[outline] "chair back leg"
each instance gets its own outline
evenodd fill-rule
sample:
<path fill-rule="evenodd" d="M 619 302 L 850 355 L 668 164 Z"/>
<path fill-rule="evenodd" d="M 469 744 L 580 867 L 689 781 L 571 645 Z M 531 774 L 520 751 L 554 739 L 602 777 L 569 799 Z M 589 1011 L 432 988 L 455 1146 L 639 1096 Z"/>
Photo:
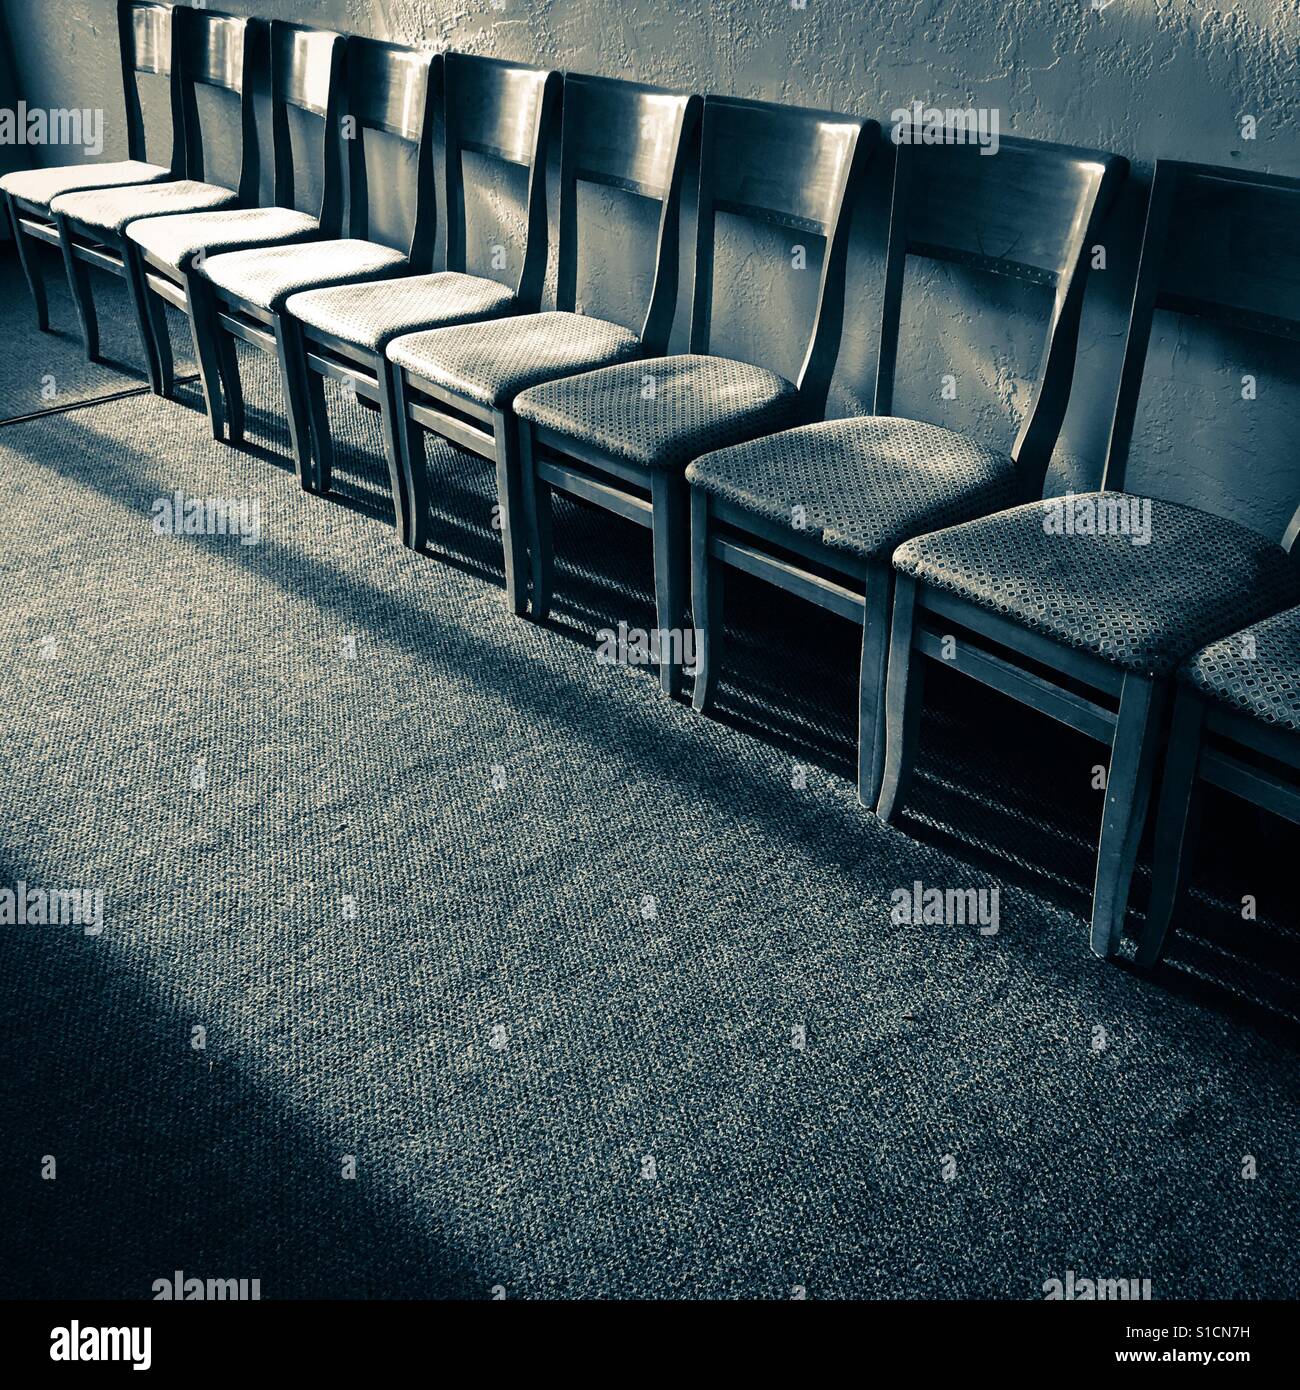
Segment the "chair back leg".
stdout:
<path fill-rule="evenodd" d="M 401 390 L 402 368 L 386 359 L 382 347 L 376 357 L 375 371 L 380 390 L 381 424 L 394 508 L 394 524 L 397 538 L 403 545 L 410 546 L 411 511 L 400 441 L 404 418 L 404 405 L 400 397 Z"/>
<path fill-rule="evenodd" d="M 723 601 L 725 566 L 711 552 L 711 512 L 708 494 L 701 489 L 691 488 L 691 615 L 695 630 L 696 662 L 692 695 L 693 709 L 703 714 L 711 708 L 715 694 L 723 639 Z"/>
<path fill-rule="evenodd" d="M 157 332 L 149 301 L 155 298 L 148 290 L 144 278 L 141 261 L 133 245 L 126 236 L 122 235 L 114 240 L 114 248 L 121 255 L 126 286 L 133 309 L 150 386 L 153 393 L 162 396 L 169 394 L 164 388 L 163 371 Z M 165 337 L 165 323 L 164 336 L 169 368 L 167 377 L 171 378 L 170 343 Z"/>
<path fill-rule="evenodd" d="M 225 411 L 217 346 L 217 330 L 215 322 L 215 303 L 206 282 L 193 266 L 186 266 L 183 271 L 186 293 L 186 305 L 195 359 L 198 367 L 212 438 L 222 440 L 224 431 Z"/>
<path fill-rule="evenodd" d="M 1160 961 L 1175 908 L 1185 889 L 1190 861 L 1189 850 L 1195 841 L 1201 800 L 1196 777 L 1200 754 L 1205 707 L 1201 697 L 1181 687 L 1176 698 L 1158 806 L 1153 853 L 1152 887 L 1148 914 L 1139 945 L 1137 964 L 1144 969 L 1151 969 Z"/>
<path fill-rule="evenodd" d="M 527 611 L 528 554 L 525 539 L 527 529 L 523 507 L 518 424 L 512 411 L 494 410 L 492 422 L 495 451 L 495 465 L 498 512 L 503 549 L 508 608 L 518 617 Z"/>
<path fill-rule="evenodd" d="M 677 645 L 672 636 L 683 630 L 689 577 L 689 545 L 687 484 L 681 475 L 657 469 L 651 478 L 656 625 L 659 630 L 661 645 L 659 675 L 661 688 L 670 697 L 676 698 L 681 689 L 682 667 L 674 658 Z"/>
<path fill-rule="evenodd" d="M 543 622 L 549 614 L 553 589 L 554 555 L 551 487 L 538 473 L 531 423 L 519 420 L 518 445 L 523 499 L 526 515 L 531 581 L 530 617 L 537 622 Z"/>
<path fill-rule="evenodd" d="M 1091 920 L 1091 946 L 1095 955 L 1108 959 L 1118 955 L 1133 870 L 1149 803 L 1160 732 L 1160 718 L 1168 691 L 1167 681 L 1131 674 L 1125 677 L 1120 694 L 1119 710 L 1114 732 L 1096 869 Z"/>
<path fill-rule="evenodd" d="M 301 327 L 291 315 L 282 312 L 275 315 L 274 328 L 277 360 L 296 471 L 300 487 L 305 491 L 314 491 L 315 485 L 307 393 L 309 384 Z"/>
<path fill-rule="evenodd" d="M 891 564 L 887 561 L 870 564 L 866 575 L 860 672 L 857 782 L 859 802 L 870 810 L 877 806 L 883 777 L 886 745 L 884 709 L 890 643 L 894 572 Z"/>
<path fill-rule="evenodd" d="M 87 360 L 95 364 L 102 360 L 100 354 L 98 321 L 87 264 L 75 255 L 73 249 L 73 235 L 65 217 L 57 214 L 55 220 L 59 231 L 60 247 L 70 288 L 81 329 Z"/>
<path fill-rule="evenodd" d="M 883 821 L 891 820 L 905 791 L 912 772 L 924 691 L 924 657 L 913 649 L 916 579 L 899 573 L 895 578 L 885 696 L 885 732 L 886 748 L 881 786 L 875 814 Z"/>

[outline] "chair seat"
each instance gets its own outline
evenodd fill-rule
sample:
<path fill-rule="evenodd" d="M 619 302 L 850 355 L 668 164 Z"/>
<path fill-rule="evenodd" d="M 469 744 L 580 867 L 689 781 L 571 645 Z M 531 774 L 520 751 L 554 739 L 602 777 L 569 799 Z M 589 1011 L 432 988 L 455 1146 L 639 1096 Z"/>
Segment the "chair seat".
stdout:
<path fill-rule="evenodd" d="M 150 217 L 127 226 L 127 236 L 158 261 L 179 269 L 200 252 L 215 254 L 252 245 L 271 245 L 303 241 L 317 232 L 320 225 L 314 217 L 294 210 L 277 207 L 225 209 L 207 212 Z"/>
<path fill-rule="evenodd" d="M 1180 669 L 1179 678 L 1195 689 L 1263 723 L 1300 733 L 1300 608 L 1293 608 L 1257 623 L 1203 648 Z"/>
<path fill-rule="evenodd" d="M 1279 545 L 1239 524 L 1187 506 L 1115 492 L 1099 492 L 1034 503 L 910 540 L 894 553 L 895 568 L 1070 647 L 1085 650 L 1129 672 L 1157 675 L 1169 674 L 1181 659 L 1208 642 L 1300 601 L 1300 571 Z M 1148 543 L 1132 543 L 1146 530 L 1139 516 L 1127 535 L 1116 529 L 1115 517 L 1136 504 L 1150 508 Z M 1090 516 L 1102 519 L 1106 534 L 1084 531 Z M 1072 531 L 1063 529 L 1062 516 L 1073 516 Z"/>
<path fill-rule="evenodd" d="M 440 325 L 461 324 L 505 314 L 515 301 L 509 289 L 490 279 L 452 271 L 404 277 L 394 281 L 348 285 L 295 293 L 286 303 L 286 310 L 303 323 L 351 343 L 378 352 L 393 337 Z"/>
<path fill-rule="evenodd" d="M 701 454 L 797 424 L 800 402 L 795 386 L 771 371 L 743 362 L 714 356 L 682 355 L 611 367 L 535 387 L 515 401 L 518 415 L 611 455 L 650 469 L 679 470 Z"/>
<path fill-rule="evenodd" d="M 140 161 L 129 160 L 100 164 L 84 164 L 10 172 L 0 179 L 0 191 L 46 209 L 55 197 L 75 191 L 124 185 L 143 184 L 173 177 L 169 168 Z"/>
<path fill-rule="evenodd" d="M 806 536 L 869 559 L 888 557 L 902 540 L 1014 505 L 1019 499 L 1013 460 L 962 434 L 919 421 L 889 417 L 866 417 L 810 424 L 704 455 L 689 465 L 686 476 L 693 486 L 775 523 L 798 527 Z"/>
<path fill-rule="evenodd" d="M 508 405 L 520 391 L 553 378 L 636 357 L 640 340 L 623 327 L 592 317 L 562 311 L 512 317 L 490 323 L 439 329 L 395 339 L 386 350 L 389 358 L 404 368 L 483 405 L 496 408 Z"/>
<path fill-rule="evenodd" d="M 65 216 L 95 229 L 110 233 L 121 233 L 131 221 L 159 215 L 174 214 L 226 207 L 237 201 L 237 193 L 217 185 L 189 180 L 171 180 L 161 183 L 78 191 L 60 195 L 50 205 L 52 213 Z"/>
<path fill-rule="evenodd" d="M 380 244 L 358 239 L 338 239 L 234 251 L 205 257 L 202 272 L 215 286 L 251 304 L 267 310 L 278 310 L 288 295 L 308 288 L 396 274 L 407 264 L 404 254 Z"/>

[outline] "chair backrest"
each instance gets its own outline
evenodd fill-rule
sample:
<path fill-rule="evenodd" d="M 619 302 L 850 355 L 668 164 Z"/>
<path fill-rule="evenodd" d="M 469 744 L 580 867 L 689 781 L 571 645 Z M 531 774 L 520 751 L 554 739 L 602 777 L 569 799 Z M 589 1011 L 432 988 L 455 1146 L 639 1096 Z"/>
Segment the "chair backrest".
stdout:
<path fill-rule="evenodd" d="M 1049 287 L 1055 295 L 1033 391 L 1011 451 L 1026 498 L 1040 495 L 1064 417 L 1073 379 L 1080 319 L 1092 248 L 1127 169 L 1127 161 L 1106 152 L 1003 136 L 993 153 L 952 126 L 934 131 L 907 124 L 895 127 L 896 158 L 874 409 L 880 416 L 891 413 L 899 340 L 903 287 L 908 256 L 944 261 Z"/>
<path fill-rule="evenodd" d="M 1300 342 L 1300 179 L 1163 160 L 1156 163 L 1102 485 L 1106 488 L 1123 489 L 1155 310 L 1162 310 L 1230 327 Z M 1300 511 L 1285 534 L 1288 548 L 1300 530 Z"/>
<path fill-rule="evenodd" d="M 270 64 L 275 204 L 295 208 L 295 168 L 289 114 L 293 108 L 321 121 L 321 200 L 318 216 L 323 236 L 336 237 L 341 233 L 343 184 L 339 144 L 344 90 L 343 69 L 346 40 L 341 34 L 274 19 L 270 25 Z"/>
<path fill-rule="evenodd" d="M 149 0 L 118 0 L 117 15 L 120 63 L 126 119 L 128 158 L 140 161 L 146 160 L 147 145 L 138 80 L 138 74 L 158 75 L 169 78 L 172 147 L 169 163 L 174 175 L 183 176 L 186 156 L 183 110 L 177 100 L 176 72 L 179 65 L 179 35 L 173 23 L 173 5 Z"/>
<path fill-rule="evenodd" d="M 830 112 L 709 94 L 703 109 L 693 301 L 689 345 L 691 353 L 710 352 L 718 213 L 726 213 L 814 235 L 825 241 L 814 321 L 797 383 L 809 413 L 818 414 L 824 406 L 839 338 L 848 236 L 848 197 L 880 136 L 877 123 Z M 765 337 L 786 335 L 789 326 L 776 321 L 762 325 Z"/>
<path fill-rule="evenodd" d="M 374 240 L 383 238 L 376 227 L 369 195 L 365 144 L 367 131 L 378 131 L 399 141 L 413 151 L 416 187 L 410 230 L 402 247 L 415 271 L 431 270 L 436 230 L 436 194 L 433 169 L 434 85 L 442 64 L 432 53 L 378 40 L 353 36 L 349 38 L 346 57 L 347 111 L 351 121 L 344 124 L 348 157 L 349 235 Z"/>
<path fill-rule="evenodd" d="M 557 309 L 571 312 L 577 304 L 578 228 L 578 184 L 586 182 L 628 192 L 660 203 L 653 285 L 641 333 L 642 346 L 652 355 L 666 350 L 673 319 L 678 287 L 681 184 L 690 143 L 698 128 L 701 98 L 646 85 L 582 74 L 565 73 L 563 89 L 563 127 L 560 180 Z"/>
<path fill-rule="evenodd" d="M 546 159 L 562 75 L 526 65 L 448 51 L 443 66 L 447 217 L 446 257 L 449 270 L 465 271 L 467 224 L 464 154 L 474 153 L 528 170 L 525 253 L 516 291 L 517 302 L 527 311 L 539 305 L 546 266 L 548 223 L 546 195 Z"/>
<path fill-rule="evenodd" d="M 177 85 L 182 106 L 185 134 L 185 177 L 202 181 L 205 177 L 205 142 L 197 95 L 199 86 L 208 86 L 237 95 L 240 100 L 240 168 L 238 192 L 243 202 L 256 202 L 258 179 L 256 119 L 252 74 L 254 20 L 199 8 L 177 7 L 173 21 L 178 33 Z"/>

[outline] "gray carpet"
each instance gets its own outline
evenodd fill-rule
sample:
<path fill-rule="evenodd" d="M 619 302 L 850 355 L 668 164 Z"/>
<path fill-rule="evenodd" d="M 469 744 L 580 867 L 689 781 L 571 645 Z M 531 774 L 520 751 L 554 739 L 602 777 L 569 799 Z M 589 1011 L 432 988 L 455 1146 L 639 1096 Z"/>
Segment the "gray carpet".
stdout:
<path fill-rule="evenodd" d="M 87 362 L 75 309 L 60 256 L 50 248 L 36 247 L 49 301 L 50 332 L 36 332 L 33 302 L 12 247 L 0 256 L 0 340 L 8 349 L 0 357 L 0 422 L 147 387 L 145 366 L 135 318 L 124 282 L 105 272 L 91 271 L 100 328 L 102 362 Z M 180 312 L 169 308 L 168 315 L 178 374 L 194 374 L 195 370 L 188 326 Z"/>
<path fill-rule="evenodd" d="M 645 536 L 574 507 L 561 510 L 559 619 L 542 629 L 505 612 L 484 467 L 446 452 L 436 546 L 452 564 L 403 552 L 390 537 L 375 421 L 351 407 L 340 503 L 303 496 L 287 473 L 272 377 L 260 361 L 248 373 L 260 439 L 242 453 L 211 442 L 195 402 L 116 401 L 0 429 L 5 663 L 1 882 L 103 886 L 106 930 L 11 925 L 0 964 L 0 1091 L 5 1295 L 145 1298 L 160 1276 L 259 1277 L 266 1296 L 713 1297 L 1038 1297 L 1052 1277 L 1150 1277 L 1156 1298 L 1290 1296 L 1296 1284 L 1295 898 L 1261 887 L 1261 922 L 1236 920 L 1236 874 L 1280 884 L 1296 840 L 1268 826 L 1199 875 L 1198 904 L 1167 968 L 1151 981 L 1089 957 L 1084 922 L 1097 750 L 996 703 L 938 689 L 912 815 L 886 829 L 858 808 L 850 782 L 853 634 L 743 589 L 722 719 L 665 702 L 651 675 L 597 664 L 591 636 L 602 623 L 648 616 Z M 893 924 L 890 893 L 914 882 L 1001 889 L 1001 931 Z M 175 490 L 260 501 L 262 540 L 152 534 L 150 504 Z"/>

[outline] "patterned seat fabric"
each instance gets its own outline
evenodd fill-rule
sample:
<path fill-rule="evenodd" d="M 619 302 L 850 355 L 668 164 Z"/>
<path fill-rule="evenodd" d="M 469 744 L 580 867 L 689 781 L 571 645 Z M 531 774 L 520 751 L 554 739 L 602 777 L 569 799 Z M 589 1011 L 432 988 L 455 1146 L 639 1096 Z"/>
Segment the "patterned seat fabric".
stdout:
<path fill-rule="evenodd" d="M 919 534 L 1014 505 L 1019 499 L 1016 474 L 1011 459 L 962 434 L 921 422 L 889 417 L 870 417 L 815 423 L 698 457 L 687 470 L 687 480 L 703 491 L 777 523 L 793 526 L 830 546 L 868 558 L 887 557 L 900 542 Z"/>
<path fill-rule="evenodd" d="M 1068 646 L 1090 652 L 1127 671 L 1163 676 L 1204 643 L 1300 602 L 1300 571 L 1279 545 L 1239 524 L 1187 506 L 1116 492 L 1098 492 L 1033 503 L 911 540 L 894 552 L 895 568 Z M 1119 529 L 1127 515 L 1129 534 Z"/>
<path fill-rule="evenodd" d="M 0 178 L 0 190 L 35 205 L 47 207 L 54 198 L 74 191 L 123 185 L 144 184 L 171 177 L 170 169 L 144 162 L 128 160 L 101 164 L 87 164 L 11 172 Z"/>
<path fill-rule="evenodd" d="M 462 324 L 506 313 L 515 300 L 511 291 L 493 280 L 452 271 L 405 277 L 391 282 L 357 284 L 309 291 L 290 296 L 285 310 L 306 324 L 357 345 L 377 352 L 393 337 L 440 325 Z"/>
<path fill-rule="evenodd" d="M 377 243 L 354 239 L 339 239 L 241 250 L 206 256 L 201 272 L 217 287 L 263 309 L 278 310 L 289 294 L 310 288 L 396 274 L 407 264 L 404 254 Z"/>
<path fill-rule="evenodd" d="M 51 202 L 51 211 L 104 231 L 119 233 L 132 221 L 153 216 L 225 207 L 237 201 L 237 193 L 217 185 L 189 180 L 171 180 L 162 183 L 79 191 L 61 195 Z"/>
<path fill-rule="evenodd" d="M 200 252 L 216 254 L 243 246 L 281 244 L 305 240 L 319 230 L 317 220 L 307 214 L 278 207 L 258 207 L 152 217 L 128 225 L 126 235 L 146 252 L 164 263 L 179 269 Z"/>
<path fill-rule="evenodd" d="M 635 357 L 639 350 L 639 339 L 623 327 L 593 317 L 563 312 L 546 312 L 455 328 L 443 328 L 395 339 L 388 347 L 387 356 L 402 367 L 491 408 L 507 405 L 521 391 L 542 381 Z"/>
<path fill-rule="evenodd" d="M 1266 724 L 1300 733 L 1300 608 L 1292 608 L 1209 645 L 1189 660 L 1179 672 L 1180 679 L 1194 688 Z"/>
<path fill-rule="evenodd" d="M 646 468 L 678 470 L 703 453 L 797 424 L 800 401 L 794 385 L 772 372 L 744 362 L 712 356 L 682 355 L 607 368 L 536 387 L 516 400 L 516 411 L 521 417 Z"/>

